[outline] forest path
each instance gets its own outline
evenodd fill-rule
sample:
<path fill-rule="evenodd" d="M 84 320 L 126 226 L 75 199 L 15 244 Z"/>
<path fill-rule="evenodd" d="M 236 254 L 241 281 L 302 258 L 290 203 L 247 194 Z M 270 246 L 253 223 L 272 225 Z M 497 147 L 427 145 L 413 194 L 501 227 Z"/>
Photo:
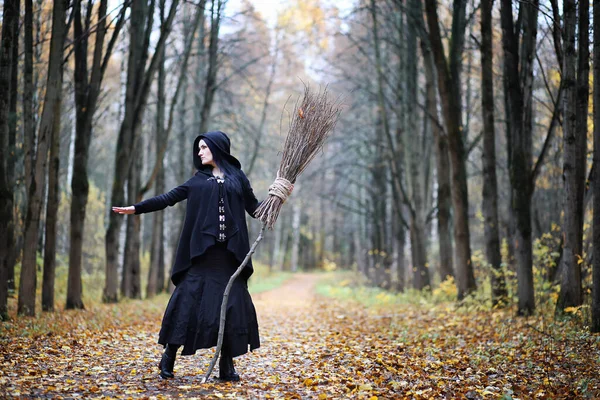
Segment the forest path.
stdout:
<path fill-rule="evenodd" d="M 213 379 L 204 385 L 200 383 L 214 350 L 200 350 L 195 356 L 177 357 L 174 379 L 164 380 L 159 377 L 157 366 L 162 350 L 156 341 L 166 297 L 151 301 L 124 301 L 115 305 L 96 305 L 86 310 L 45 313 L 35 320 L 21 318 L 0 328 L 0 397 L 45 398 L 157 398 L 330 399 L 463 398 L 473 399 L 509 398 L 599 398 L 600 384 L 597 373 L 600 367 L 600 347 L 594 337 L 564 340 L 553 339 L 533 320 L 514 319 L 509 312 L 483 312 L 456 309 L 455 305 L 423 306 L 401 304 L 366 308 L 351 300 L 336 300 L 315 294 L 315 287 L 322 275 L 296 274 L 280 288 L 253 296 L 258 313 L 262 347 L 234 360 L 242 382 L 224 383 Z"/>

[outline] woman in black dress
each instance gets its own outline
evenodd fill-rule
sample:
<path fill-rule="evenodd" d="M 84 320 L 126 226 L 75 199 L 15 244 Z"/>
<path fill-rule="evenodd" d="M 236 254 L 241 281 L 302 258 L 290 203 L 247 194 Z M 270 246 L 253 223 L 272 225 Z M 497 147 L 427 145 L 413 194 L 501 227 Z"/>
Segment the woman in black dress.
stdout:
<path fill-rule="evenodd" d="M 122 214 L 139 214 L 161 210 L 187 198 L 186 214 L 171 275 L 175 288 L 167 306 L 163 319 L 158 342 L 166 348 L 159 364 L 161 378 L 172 378 L 177 349 L 183 347 L 181 355 L 193 355 L 197 349 L 216 346 L 218 337 L 220 308 L 225 287 L 233 274 L 249 251 L 249 240 L 245 217 L 245 211 L 252 216 L 259 204 L 238 160 L 230 154 L 230 140 L 224 132 L 214 131 L 199 136 L 194 140 L 193 159 L 197 171 L 193 177 L 183 184 L 166 193 L 127 207 L 113 207 L 113 211 Z M 256 312 L 247 288 L 247 280 L 253 272 L 251 260 L 236 280 L 229 295 L 223 345 L 219 362 L 219 378 L 228 381 L 236 381 L 240 379 L 234 367 L 233 358 L 260 347 L 260 343 Z"/>

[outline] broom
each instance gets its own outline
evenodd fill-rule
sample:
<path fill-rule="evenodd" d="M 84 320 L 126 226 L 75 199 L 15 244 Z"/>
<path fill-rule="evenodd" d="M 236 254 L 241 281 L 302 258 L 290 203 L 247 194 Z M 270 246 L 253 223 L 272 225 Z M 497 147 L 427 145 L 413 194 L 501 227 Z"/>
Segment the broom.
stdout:
<path fill-rule="evenodd" d="M 304 85 L 304 94 L 302 100 L 295 105 L 287 137 L 285 141 L 281 163 L 275 180 L 269 188 L 269 195 L 255 211 L 254 216 L 263 223 L 258 236 L 241 264 L 231 277 L 225 289 L 220 312 L 220 321 L 218 338 L 216 350 L 207 372 L 203 378 L 202 383 L 207 382 L 215 366 L 221 350 L 223 342 L 228 297 L 233 283 L 245 267 L 257 246 L 262 239 L 265 228 L 272 229 L 279 215 L 282 206 L 292 191 L 297 178 L 304 170 L 322 148 L 326 139 L 335 126 L 341 110 L 341 104 L 339 100 L 331 101 L 326 87 L 322 92 L 312 93 L 308 85 Z"/>

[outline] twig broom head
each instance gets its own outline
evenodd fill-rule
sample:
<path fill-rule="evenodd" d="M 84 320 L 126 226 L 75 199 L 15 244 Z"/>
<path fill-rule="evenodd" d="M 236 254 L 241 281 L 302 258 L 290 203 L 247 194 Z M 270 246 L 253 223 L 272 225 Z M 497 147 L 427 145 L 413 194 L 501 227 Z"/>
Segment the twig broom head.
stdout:
<path fill-rule="evenodd" d="M 314 94 L 308 85 L 304 85 L 304 94 L 302 100 L 295 105 L 287 137 L 285 141 L 281 163 L 277 175 L 277 179 L 269 189 L 269 196 L 255 212 L 255 217 L 265 223 L 270 230 L 277 219 L 281 208 L 287 197 L 291 192 L 292 185 L 322 148 L 328 135 L 333 131 L 341 110 L 341 105 L 339 101 L 330 99 L 327 88 Z"/>

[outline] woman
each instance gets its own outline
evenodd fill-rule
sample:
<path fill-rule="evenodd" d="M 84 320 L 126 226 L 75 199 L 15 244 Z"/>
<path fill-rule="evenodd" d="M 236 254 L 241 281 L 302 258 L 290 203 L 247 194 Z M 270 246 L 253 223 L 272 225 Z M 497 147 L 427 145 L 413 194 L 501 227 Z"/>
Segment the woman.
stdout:
<path fill-rule="evenodd" d="M 177 349 L 183 346 L 181 355 L 193 355 L 197 349 L 216 346 L 218 336 L 220 308 L 225 287 L 229 279 L 249 251 L 249 241 L 244 210 L 252 216 L 259 204 L 238 160 L 230 154 L 230 140 L 224 132 L 214 131 L 199 136 L 194 140 L 193 159 L 197 171 L 191 179 L 167 193 L 151 198 L 129 207 L 113 207 L 113 211 L 122 214 L 139 214 L 160 210 L 187 199 L 186 216 L 181 234 L 171 275 L 171 279 L 176 287 L 169 301 L 163 319 L 158 342 L 166 348 L 159 364 L 161 378 L 172 378 Z M 247 288 L 247 280 L 254 271 L 250 260 L 236 281 L 229 294 L 224 339 L 219 362 L 219 379 L 227 381 L 236 381 L 240 379 L 234 367 L 233 358 L 260 347 L 260 343 L 256 312 Z"/>

